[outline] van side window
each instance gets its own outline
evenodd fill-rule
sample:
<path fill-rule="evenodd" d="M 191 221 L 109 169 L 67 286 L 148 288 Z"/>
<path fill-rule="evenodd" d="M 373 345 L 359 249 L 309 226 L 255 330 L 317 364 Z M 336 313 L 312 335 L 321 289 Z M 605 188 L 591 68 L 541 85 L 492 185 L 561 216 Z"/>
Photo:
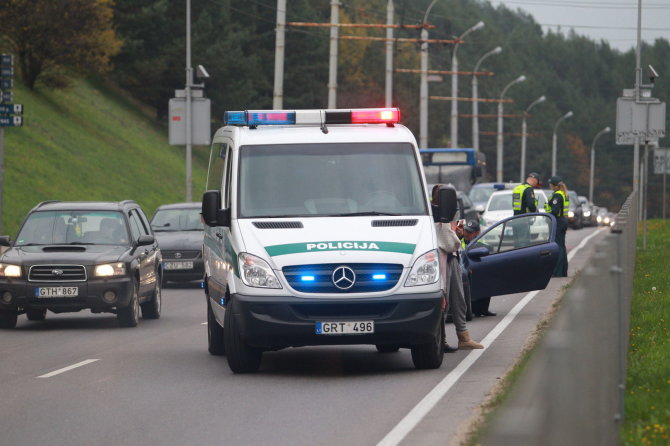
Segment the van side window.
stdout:
<path fill-rule="evenodd" d="M 226 162 L 225 187 L 225 192 L 222 205 L 224 209 L 229 209 L 231 204 L 230 202 L 232 182 L 232 155 L 231 157 L 232 150 L 229 149 Z"/>
<path fill-rule="evenodd" d="M 226 156 L 228 145 L 224 143 L 214 143 L 211 148 L 208 172 L 206 190 L 220 190 L 222 185 Z"/>

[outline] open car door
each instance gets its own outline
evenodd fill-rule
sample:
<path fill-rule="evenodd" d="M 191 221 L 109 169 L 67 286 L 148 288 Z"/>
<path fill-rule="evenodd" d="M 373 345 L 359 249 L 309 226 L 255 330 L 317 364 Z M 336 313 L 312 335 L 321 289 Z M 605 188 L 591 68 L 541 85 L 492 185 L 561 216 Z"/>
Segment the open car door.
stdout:
<path fill-rule="evenodd" d="M 531 291 L 545 288 L 551 277 L 558 259 L 559 247 L 555 241 L 556 221 L 553 215 L 546 213 L 533 213 L 514 216 L 500 221 L 490 227 L 476 239 L 469 244 L 464 254 L 463 264 L 470 281 L 472 301 L 486 297 Z"/>

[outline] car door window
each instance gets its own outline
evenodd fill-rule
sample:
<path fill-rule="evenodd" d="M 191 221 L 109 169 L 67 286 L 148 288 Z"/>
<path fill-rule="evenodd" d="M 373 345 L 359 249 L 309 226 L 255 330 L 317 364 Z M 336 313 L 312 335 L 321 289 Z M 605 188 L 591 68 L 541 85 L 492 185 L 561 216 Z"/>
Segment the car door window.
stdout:
<path fill-rule="evenodd" d="M 134 217 L 132 210 L 128 215 L 129 215 L 129 223 L 133 240 L 137 241 L 139 237 L 142 233 L 138 220 Z"/>
<path fill-rule="evenodd" d="M 225 176 L 224 181 L 225 187 L 223 203 L 222 204 L 224 209 L 228 209 L 231 203 L 230 202 L 232 183 L 232 159 L 231 152 L 233 151 L 228 148 L 228 153 L 226 153 L 226 161 Z"/>
<path fill-rule="evenodd" d="M 133 212 L 136 216 L 140 223 L 140 229 L 143 235 L 151 235 L 151 228 L 149 223 L 144 214 L 144 213 L 139 210 L 134 210 Z"/>
<path fill-rule="evenodd" d="M 541 244 L 548 243 L 550 240 L 552 224 L 551 219 L 548 215 L 525 215 L 508 221 L 495 225 L 481 237 L 481 241 L 480 245 L 484 245 L 488 248 L 490 253 L 494 254 Z"/>

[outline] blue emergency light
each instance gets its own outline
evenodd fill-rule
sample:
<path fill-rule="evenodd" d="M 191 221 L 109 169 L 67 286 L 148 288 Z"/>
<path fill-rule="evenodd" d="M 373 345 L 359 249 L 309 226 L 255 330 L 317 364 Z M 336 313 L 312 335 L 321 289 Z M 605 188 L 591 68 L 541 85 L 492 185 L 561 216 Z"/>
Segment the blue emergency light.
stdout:
<path fill-rule="evenodd" d="M 373 274 L 372 277 L 373 280 L 386 280 L 387 277 L 386 274 Z"/>
<path fill-rule="evenodd" d="M 313 275 L 302 275 L 301 277 L 301 281 L 306 282 L 311 282 L 315 281 L 315 276 Z"/>
<path fill-rule="evenodd" d="M 223 120 L 225 125 L 247 126 L 270 125 L 313 125 L 336 124 L 394 124 L 400 122 L 400 112 L 398 108 L 371 108 L 373 109 L 327 110 L 269 110 L 235 111 L 225 112 Z"/>

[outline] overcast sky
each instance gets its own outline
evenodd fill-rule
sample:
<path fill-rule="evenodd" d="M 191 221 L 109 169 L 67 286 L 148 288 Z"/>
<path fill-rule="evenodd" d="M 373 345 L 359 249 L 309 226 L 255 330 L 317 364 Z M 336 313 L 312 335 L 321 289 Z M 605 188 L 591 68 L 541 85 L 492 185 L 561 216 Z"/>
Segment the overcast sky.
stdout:
<path fill-rule="evenodd" d="M 612 47 L 625 51 L 636 46 L 638 13 L 638 0 L 488 0 L 495 6 L 502 4 L 513 10 L 522 9 L 534 16 L 535 20 L 540 24 L 545 32 L 549 29 L 556 31 L 558 24 L 562 30 L 567 31 L 574 29 L 576 33 L 588 36 L 598 41 L 603 39 L 609 42 Z M 670 40 L 670 0 L 642 0 L 642 40 L 652 43 L 655 39 L 660 37 Z"/>

